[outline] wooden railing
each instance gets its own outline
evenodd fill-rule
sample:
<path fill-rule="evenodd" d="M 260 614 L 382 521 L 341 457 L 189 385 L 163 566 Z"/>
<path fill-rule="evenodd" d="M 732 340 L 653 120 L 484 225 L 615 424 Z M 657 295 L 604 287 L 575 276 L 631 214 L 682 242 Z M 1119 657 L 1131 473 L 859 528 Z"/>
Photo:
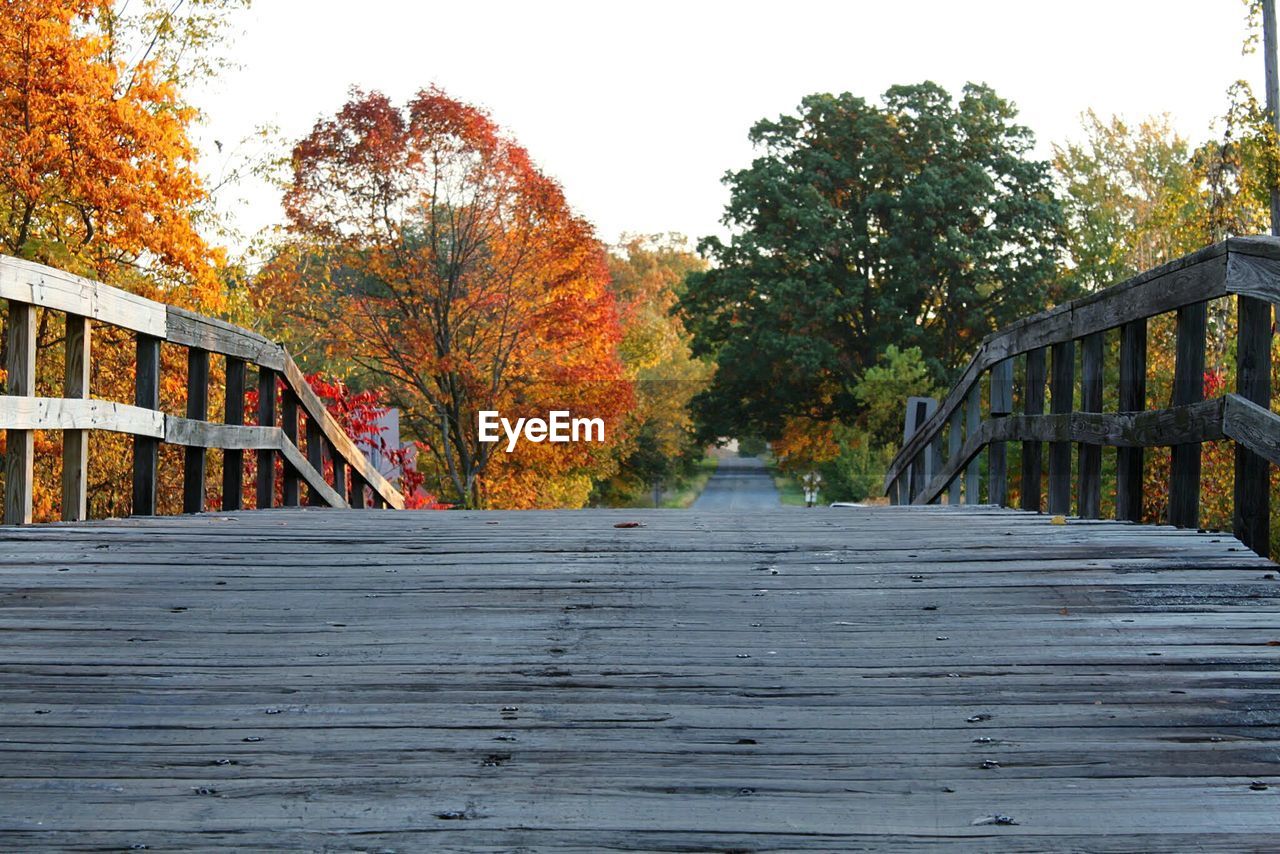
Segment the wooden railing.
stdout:
<path fill-rule="evenodd" d="M 904 445 L 887 470 L 884 488 L 893 503 L 981 503 L 980 453 L 987 452 L 987 504 L 1008 505 L 1007 442 L 1021 442 L 1021 509 L 1041 511 L 1042 443 L 1049 443 L 1047 512 L 1071 514 L 1073 493 L 1071 443 L 1080 445 L 1074 488 L 1079 517 L 1099 517 L 1103 446 L 1117 446 L 1115 497 L 1117 519 L 1142 521 L 1145 448 L 1171 447 L 1167 522 L 1180 527 L 1199 527 L 1202 442 L 1234 440 L 1233 529 L 1242 542 L 1264 556 L 1268 551 L 1270 516 L 1270 464 L 1280 464 L 1280 417 L 1269 410 L 1273 303 L 1280 303 L 1280 237 L 1230 238 L 1115 286 L 1019 321 L 986 339 L 942 403 L 917 397 L 908 413 Z M 1237 299 L 1236 391 L 1212 400 L 1203 400 L 1208 302 L 1233 296 Z M 1147 410 L 1147 319 L 1176 312 L 1176 351 L 1171 406 Z M 1103 412 L 1105 333 L 1119 330 L 1118 405 L 1116 412 Z M 1014 367 L 1020 368 L 1020 398 L 1015 411 Z M 1048 358 L 1049 414 L 1045 414 L 1046 352 Z M 983 419 L 983 377 L 990 380 Z M 1081 350 L 1079 383 L 1075 374 L 1077 344 Z"/>
<path fill-rule="evenodd" d="M 63 434 L 62 518 L 73 522 L 87 518 L 88 431 L 112 431 L 133 436 L 132 511 L 137 516 L 157 513 L 157 475 L 160 443 L 184 446 L 183 513 L 202 512 L 206 501 L 206 458 L 209 449 L 220 449 L 223 456 L 222 508 L 241 510 L 245 451 L 256 451 L 256 507 L 265 509 L 276 504 L 276 458 L 283 458 L 281 492 L 284 506 L 300 504 L 300 484 L 306 483 L 308 505 L 403 508 L 403 497 L 374 467 L 326 409 L 284 347 L 244 329 L 45 266 L 0 255 L 0 297 L 7 301 L 7 388 L 0 400 L 0 427 L 7 431 L 4 520 L 7 525 L 32 522 L 35 430 L 58 430 Z M 93 326 L 103 323 L 135 333 L 136 373 L 134 405 L 89 398 Z M 62 397 L 36 397 L 37 310 L 66 314 L 64 383 Z M 187 347 L 187 387 L 186 418 L 160 412 L 161 342 Z M 208 421 L 210 354 L 225 356 L 225 410 L 222 424 Z M 243 425 L 249 366 L 257 369 L 259 426 Z M 305 444 L 299 442 L 299 414 L 303 415 Z M 332 480 L 325 479 L 326 458 L 332 463 Z M 276 412 L 277 391 L 282 387 L 280 413 Z"/>

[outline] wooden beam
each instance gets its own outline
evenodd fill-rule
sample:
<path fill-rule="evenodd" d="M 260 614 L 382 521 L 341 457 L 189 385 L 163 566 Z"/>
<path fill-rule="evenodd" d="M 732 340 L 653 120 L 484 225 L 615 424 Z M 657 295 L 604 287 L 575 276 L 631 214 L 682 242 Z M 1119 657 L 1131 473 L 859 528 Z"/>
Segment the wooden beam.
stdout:
<path fill-rule="evenodd" d="M 87 493 L 89 434 L 84 430 L 66 430 L 63 434 L 61 485 L 62 489 L 61 516 L 64 521 L 83 521 L 88 516 Z M 63 397 L 67 399 L 87 399 L 90 395 L 90 384 L 92 321 L 87 318 L 75 315 L 66 315 Z"/>
<path fill-rule="evenodd" d="M 1177 319 L 1176 352 L 1172 402 L 1174 406 L 1183 406 L 1203 400 L 1205 356 L 1207 323 L 1207 303 L 1202 302 L 1178 309 Z M 1196 442 L 1172 446 L 1169 498 L 1169 523 L 1178 527 L 1198 528 L 1201 473 L 1201 445 Z"/>
<path fill-rule="evenodd" d="M 324 474 L 324 448 L 325 444 L 323 434 L 317 418 L 308 416 L 306 420 L 306 451 L 309 464 L 316 470 Z M 324 501 L 315 489 L 309 489 L 308 494 L 308 504 L 312 506 L 322 506 Z"/>
<path fill-rule="evenodd" d="M 132 511 L 134 515 L 143 516 L 155 515 L 159 439 L 147 436 L 135 435 L 133 441 L 133 468 Z M 139 333 L 136 338 L 135 406 L 155 411 L 160 411 L 159 389 L 161 362 L 161 338 Z"/>
<path fill-rule="evenodd" d="M 988 502 L 998 506 L 1008 506 L 1007 446 L 1004 441 L 996 441 L 988 444 Z M 993 418 L 1004 418 L 1012 412 L 1013 384 L 1013 363 L 1011 359 L 1005 359 L 993 366 L 990 376 L 990 413 Z"/>
<path fill-rule="evenodd" d="M 227 356 L 225 361 L 226 387 L 224 414 L 224 424 L 231 426 L 243 425 L 244 421 L 246 383 L 246 361 L 234 356 Z M 242 449 L 224 446 L 223 463 L 222 510 L 227 511 L 241 510 L 243 502 L 243 480 L 244 458 Z"/>
<path fill-rule="evenodd" d="M 1280 416 L 1261 406 L 1238 395 L 1231 394 L 1226 396 L 1226 404 L 1223 416 L 1223 434 L 1228 437 L 1271 464 L 1280 465 Z"/>
<path fill-rule="evenodd" d="M 281 396 L 281 424 L 287 443 L 296 449 L 298 444 L 298 398 L 286 384 Z M 299 505 L 300 492 L 299 485 L 299 473 L 286 462 L 283 468 L 283 486 L 282 501 L 284 507 L 295 507 Z"/>
<path fill-rule="evenodd" d="M 7 372 L 6 395 L 16 397 L 30 397 L 35 394 L 36 378 L 37 313 L 33 306 L 11 300 L 8 304 L 6 339 L 7 352 L 6 367 Z M 34 434 L 32 430 L 9 428 L 7 432 L 5 463 L 5 501 L 4 524 L 30 524 L 33 516 L 34 464 Z"/>
<path fill-rule="evenodd" d="M 82 317 L 158 338 L 166 336 L 166 307 L 161 303 L 44 265 L 8 256 L 0 256 L 0 298 L 19 303 L 50 309 Z"/>
<path fill-rule="evenodd" d="M 1058 415 L 1066 414 L 1072 411 L 1074 395 L 1075 348 L 1073 340 L 1053 344 L 1051 358 L 1050 401 L 1051 413 Z M 1050 443 L 1049 458 L 1048 513 L 1053 514 L 1071 514 L 1072 485 L 1071 448 L 1070 442 L 1056 441 Z"/>
<path fill-rule="evenodd" d="M 1141 319 L 1124 324 L 1121 328 L 1119 363 L 1119 412 L 1135 412 L 1146 410 L 1147 320 Z M 1122 448 L 1117 451 L 1116 519 L 1124 521 L 1141 522 L 1143 509 L 1145 450 L 1140 448 Z"/>
<path fill-rule="evenodd" d="M 963 443 L 963 414 L 960 410 L 956 410 L 949 419 L 948 438 L 948 461 L 958 453 Z M 958 476 L 950 482 L 947 492 L 947 504 L 952 505 L 959 505 L 961 501 L 961 478 Z"/>
<path fill-rule="evenodd" d="M 970 388 L 966 401 L 965 412 L 965 441 L 974 436 L 981 428 L 980 396 L 980 389 L 975 386 Z M 973 459 L 966 466 L 964 470 L 965 485 L 964 492 L 964 499 L 966 504 L 981 504 L 980 483 L 980 468 L 977 460 Z"/>
<path fill-rule="evenodd" d="M 209 351 L 197 348 L 188 348 L 186 417 L 191 420 L 208 421 Z M 184 452 L 183 513 L 199 513 L 204 511 L 206 492 L 206 449 L 198 446 L 188 446 Z"/>
<path fill-rule="evenodd" d="M 1103 378 L 1104 340 L 1103 333 L 1093 333 L 1082 339 L 1081 371 L 1081 410 L 1085 412 L 1103 412 Z M 1089 444 L 1081 444 L 1078 449 L 1078 513 L 1081 518 L 1096 519 L 1100 517 L 1101 489 L 1102 450 L 1100 446 Z"/>
<path fill-rule="evenodd" d="M 921 489 L 912 503 L 927 504 L 945 488 L 949 478 L 976 456 L 986 443 L 998 441 L 1026 441 L 1078 443 L 1120 447 L 1145 447 L 1235 438 L 1224 425 L 1229 401 L 1237 407 L 1236 432 L 1246 435 L 1259 454 L 1280 456 L 1280 441 L 1265 432 L 1272 429 L 1280 437 L 1280 430 L 1271 423 L 1239 410 L 1245 402 L 1236 405 L 1232 396 L 1174 408 L 1130 413 L 1092 413 L 1078 412 L 1033 416 L 1018 415 L 986 420 L 976 433 L 966 439 L 956 462 L 950 460 L 942 471 Z M 1275 425 L 1280 425 L 1280 416 L 1276 416 Z"/>
<path fill-rule="evenodd" d="M 173 306 L 166 306 L 167 339 L 174 343 L 244 360 L 255 365 L 279 371 L 283 369 L 286 357 L 283 348 L 262 336 L 237 326 Z"/>
<path fill-rule="evenodd" d="M 1023 441 L 1021 445 L 1022 465 L 1022 475 L 1020 509 L 1037 512 L 1041 510 L 1042 453 L 1042 444 L 1037 441 Z M 1045 350 L 1041 348 L 1027 353 L 1025 359 L 1025 375 L 1023 393 L 1023 413 L 1028 416 L 1038 416 L 1044 413 L 1046 370 Z"/>
<path fill-rule="evenodd" d="M 31 397 L 0 397 L 0 428 L 19 430 L 56 430 L 69 432 L 103 430 L 160 439 L 165 435 L 164 414 L 156 411 L 105 400 Z"/>
<path fill-rule="evenodd" d="M 265 427 L 253 425 L 235 425 L 219 424 L 166 415 L 164 439 L 166 443 L 185 447 L 214 448 L 240 450 L 278 450 L 284 439 L 283 431 L 277 427 Z"/>
<path fill-rule="evenodd" d="M 1238 396 L 1269 411 L 1271 400 L 1271 386 L 1272 308 L 1270 303 L 1248 296 L 1238 298 L 1237 369 L 1237 392 Z M 1237 441 L 1234 451 L 1233 531 L 1241 541 L 1260 555 L 1268 556 L 1270 548 L 1270 466 L 1267 460 Z"/>
<path fill-rule="evenodd" d="M 329 452 L 333 467 L 333 488 L 336 493 L 345 498 L 347 492 L 346 485 L 346 472 L 348 465 L 336 450 L 330 445 Z"/>
<path fill-rule="evenodd" d="M 256 508 L 265 509 L 274 507 L 275 495 L 275 461 L 272 449 L 265 449 L 257 451 Z M 260 368 L 258 379 L 258 403 L 257 420 L 259 426 L 275 427 L 276 418 L 277 372 L 269 368 Z"/>

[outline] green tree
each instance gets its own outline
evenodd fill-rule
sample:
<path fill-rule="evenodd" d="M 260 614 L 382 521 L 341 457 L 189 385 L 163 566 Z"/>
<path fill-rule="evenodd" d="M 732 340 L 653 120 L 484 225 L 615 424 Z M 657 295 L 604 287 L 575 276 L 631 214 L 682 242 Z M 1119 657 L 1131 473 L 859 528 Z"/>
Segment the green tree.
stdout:
<path fill-rule="evenodd" d="M 712 386 L 695 400 L 705 436 L 730 435 L 754 429 L 775 437 L 788 416 L 852 421 L 860 409 L 852 387 L 888 345 L 920 348 L 934 378 L 944 380 L 990 330 L 1052 302 L 1062 214 L 1052 192 L 1048 164 L 1028 159 L 1033 134 L 1015 122 L 1015 108 L 986 86 L 967 84 L 958 102 L 937 84 L 927 83 L 889 88 L 879 106 L 852 95 L 815 94 L 802 100 L 798 113 L 756 123 L 749 136 L 761 153 L 749 168 L 725 176 L 732 195 L 723 220 L 734 232 L 729 242 L 705 238 L 699 248 L 716 263 L 707 272 L 691 276 L 681 307 L 695 338 L 695 352 L 714 356 L 718 369 Z"/>
<path fill-rule="evenodd" d="M 670 483 L 692 473 L 703 453 L 702 446 L 694 440 L 689 400 L 709 383 L 711 366 L 691 355 L 689 336 L 682 321 L 672 313 L 688 275 L 706 269 L 706 263 L 690 250 L 683 235 L 627 235 L 609 254 L 610 287 L 617 302 L 624 332 L 619 350 L 628 376 L 635 383 L 636 405 L 625 428 L 630 439 L 618 448 L 618 473 L 597 486 L 594 501 L 607 504 L 628 504 L 648 494 L 654 483 Z"/>
<path fill-rule="evenodd" d="M 918 346 L 901 351 L 894 345 L 889 345 L 875 366 L 869 367 L 854 388 L 854 395 L 861 408 L 859 424 L 878 446 L 895 446 L 900 444 L 903 428 L 903 414 L 906 399 L 911 396 L 933 396 L 936 392 Z"/>

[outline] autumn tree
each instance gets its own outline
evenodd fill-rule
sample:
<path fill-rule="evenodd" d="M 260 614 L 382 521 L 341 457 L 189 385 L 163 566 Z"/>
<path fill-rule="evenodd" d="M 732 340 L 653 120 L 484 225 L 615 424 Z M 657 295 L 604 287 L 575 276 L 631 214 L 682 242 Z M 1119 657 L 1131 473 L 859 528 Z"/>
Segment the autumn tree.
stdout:
<path fill-rule="evenodd" d="M 633 503 L 655 486 L 676 482 L 692 471 L 703 454 L 703 446 L 695 438 L 689 402 L 710 381 L 711 365 L 691 355 L 690 336 L 674 310 L 688 274 L 706 269 L 706 263 L 691 251 L 683 235 L 627 235 L 609 254 L 610 286 L 618 305 L 623 331 L 620 352 L 628 378 L 636 384 L 636 407 L 627 418 L 626 441 L 618 447 L 619 467 L 617 474 L 597 486 L 595 500 L 607 504 Z"/>
<path fill-rule="evenodd" d="M 733 237 L 703 239 L 700 249 L 716 263 L 707 272 L 693 275 L 680 305 L 695 337 L 695 353 L 712 355 L 718 368 L 712 386 L 694 401 L 708 436 L 761 432 L 776 438 L 789 416 L 853 422 L 860 408 L 852 388 L 889 345 L 920 348 L 935 380 L 942 381 L 970 354 L 984 334 L 1053 302 L 1061 213 L 1052 191 L 1048 164 L 1031 159 L 1032 132 L 1016 123 L 1015 107 L 985 86 L 968 84 L 957 101 L 933 82 L 889 88 L 879 105 L 849 94 L 805 97 L 797 113 L 757 122 L 749 136 L 760 152 L 751 166 L 725 177 L 732 196 L 723 218 Z"/>
<path fill-rule="evenodd" d="M 218 271 L 222 256 L 201 236 L 199 218 L 208 211 L 189 131 L 198 114 L 184 96 L 184 86 L 213 72 L 220 63 L 218 45 L 242 0 L 195 0 L 177 4 L 155 0 L 14 0 L 0 5 L 0 251 L 108 282 L 134 292 L 197 309 L 215 310 L 223 303 Z M 128 438 L 98 432 L 91 437 L 91 513 L 99 515 L 128 513 Z M 92 380 L 93 396 L 126 401 L 132 400 L 132 350 L 123 333 L 106 327 L 98 329 Z M 62 435 L 52 432 L 37 435 L 37 518 L 56 518 L 58 495 L 52 484 Z M 62 319 L 53 312 L 39 313 L 39 388 L 50 394 L 60 378 Z M 165 402 L 181 392 L 175 372 L 166 371 Z"/>
<path fill-rule="evenodd" d="M 356 91 L 336 115 L 322 120 L 293 149 L 291 178 L 284 196 L 289 232 L 257 283 L 258 306 L 305 358 L 345 361 L 369 384 L 383 385 L 412 433 L 426 444 L 444 495 L 467 506 L 577 506 L 585 501 L 593 479 L 613 467 L 608 445 L 522 443 L 514 454 L 478 438 L 478 411 L 497 410 L 510 419 L 560 409 L 609 419 L 606 436 L 617 438 L 617 420 L 631 405 L 631 391 L 618 356 L 620 330 L 603 250 L 589 225 L 571 212 L 558 185 L 535 168 L 526 151 L 502 133 L 488 115 L 433 88 L 421 91 L 401 109 L 382 94 Z"/>

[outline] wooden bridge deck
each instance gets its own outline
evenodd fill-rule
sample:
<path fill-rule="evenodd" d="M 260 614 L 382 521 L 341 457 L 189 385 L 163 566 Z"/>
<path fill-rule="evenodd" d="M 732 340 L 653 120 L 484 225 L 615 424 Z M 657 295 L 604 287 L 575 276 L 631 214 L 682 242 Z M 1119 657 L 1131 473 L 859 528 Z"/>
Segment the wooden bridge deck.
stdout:
<path fill-rule="evenodd" d="M 1051 524 L 1047 517 L 984 508 L 883 508 L 771 512 L 386 513 L 331 510 L 265 512 L 0 530 L 0 850 L 190 848 L 365 850 L 917 850 L 1274 850 L 1280 823 L 1280 588 L 1275 569 L 1226 536 L 1106 523 Z"/>

